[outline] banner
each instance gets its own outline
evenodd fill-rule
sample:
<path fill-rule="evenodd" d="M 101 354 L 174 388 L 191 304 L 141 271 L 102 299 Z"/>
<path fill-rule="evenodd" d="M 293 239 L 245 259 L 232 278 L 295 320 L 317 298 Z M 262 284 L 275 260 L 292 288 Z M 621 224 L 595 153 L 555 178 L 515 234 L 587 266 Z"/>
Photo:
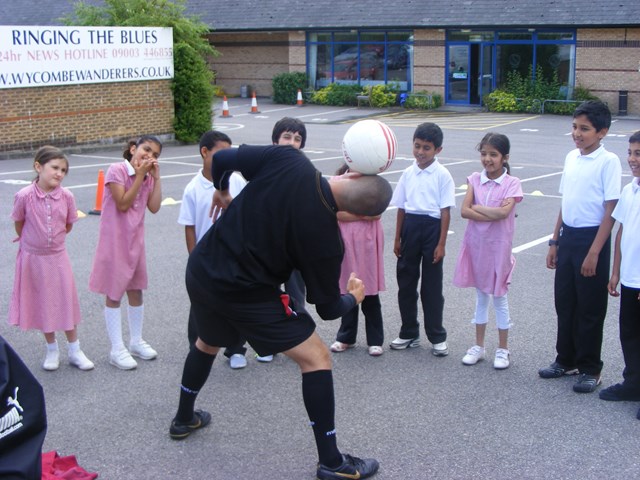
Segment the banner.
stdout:
<path fill-rule="evenodd" d="M 0 26 L 0 89 L 131 81 L 143 81 L 173 78 L 173 43 L 172 28 L 146 27 Z"/>

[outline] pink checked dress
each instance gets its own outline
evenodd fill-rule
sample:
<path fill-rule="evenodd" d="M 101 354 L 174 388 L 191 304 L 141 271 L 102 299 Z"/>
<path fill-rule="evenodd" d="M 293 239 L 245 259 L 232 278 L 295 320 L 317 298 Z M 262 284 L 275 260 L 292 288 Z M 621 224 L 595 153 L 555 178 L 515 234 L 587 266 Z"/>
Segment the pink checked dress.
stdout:
<path fill-rule="evenodd" d="M 508 217 L 502 220 L 487 222 L 468 220 L 461 249 L 457 261 L 453 282 L 456 287 L 475 287 L 487 294 L 498 296 L 503 296 L 507 293 L 515 263 L 515 259 L 512 254 L 512 246 L 515 224 L 515 207 Z M 506 198 L 514 198 L 516 202 L 521 202 L 523 195 L 519 179 L 505 174 L 500 183 L 488 179 L 485 175 L 483 183 L 480 173 L 476 172 L 466 179 L 474 191 L 474 203 L 490 207 L 500 207 Z"/>
<path fill-rule="evenodd" d="M 46 333 L 65 330 L 73 330 L 81 320 L 78 297 L 70 261 L 65 247 L 66 225 L 74 223 L 78 217 L 74 198 L 70 191 L 61 187 L 45 193 L 35 182 L 16 193 L 11 218 L 18 222 L 24 221 L 16 263 L 14 285 L 9 313 L 9 324 L 16 325 L 25 330 L 36 329 Z"/>
<path fill-rule="evenodd" d="M 119 211 L 108 187 L 109 183 L 116 183 L 124 186 L 125 190 L 129 190 L 134 182 L 136 175 L 131 175 L 125 162 L 110 165 L 105 178 L 105 186 L 101 217 L 98 243 L 89 282 L 90 291 L 103 294 L 115 301 L 119 301 L 127 290 L 143 290 L 147 288 L 148 281 L 146 265 L 144 234 L 144 220 L 148 199 L 154 187 L 154 180 L 151 175 L 147 175 L 131 207 L 125 212 Z"/>
<path fill-rule="evenodd" d="M 355 272 L 365 285 L 365 295 L 376 295 L 381 291 L 385 291 L 384 265 L 383 261 L 384 235 L 381 220 L 369 221 L 338 222 L 344 245 L 344 256 L 341 271 L 340 282 L 341 294 L 347 294 L 346 286 L 351 272 Z"/>

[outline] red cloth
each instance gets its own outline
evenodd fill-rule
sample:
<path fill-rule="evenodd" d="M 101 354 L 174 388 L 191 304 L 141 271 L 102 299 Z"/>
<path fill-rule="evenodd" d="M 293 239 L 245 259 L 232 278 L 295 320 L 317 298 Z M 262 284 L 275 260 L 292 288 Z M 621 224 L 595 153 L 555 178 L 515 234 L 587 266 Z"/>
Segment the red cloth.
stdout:
<path fill-rule="evenodd" d="M 99 474 L 88 472 L 79 466 L 74 455 L 62 457 L 56 452 L 52 451 L 42 454 L 42 480 L 93 480 L 97 478 Z"/>

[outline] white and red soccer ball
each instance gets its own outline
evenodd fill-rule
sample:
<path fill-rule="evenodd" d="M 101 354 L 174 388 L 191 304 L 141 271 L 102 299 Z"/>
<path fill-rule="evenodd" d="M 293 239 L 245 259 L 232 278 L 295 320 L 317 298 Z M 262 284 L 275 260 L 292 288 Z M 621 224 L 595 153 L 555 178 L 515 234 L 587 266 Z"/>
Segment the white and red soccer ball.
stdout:
<path fill-rule="evenodd" d="M 390 166 L 395 158 L 397 150 L 397 140 L 393 131 L 385 124 L 377 120 L 369 119 L 360 121 L 351 126 L 344 136 L 342 144 L 343 156 L 350 170 L 359 172 L 368 175 L 381 173 Z"/>

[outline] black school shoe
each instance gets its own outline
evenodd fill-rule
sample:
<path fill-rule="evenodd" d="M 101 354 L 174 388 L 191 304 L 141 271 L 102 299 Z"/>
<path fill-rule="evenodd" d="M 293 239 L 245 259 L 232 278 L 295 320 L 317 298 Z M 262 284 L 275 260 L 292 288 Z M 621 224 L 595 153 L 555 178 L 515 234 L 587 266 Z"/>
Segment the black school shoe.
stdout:
<path fill-rule="evenodd" d="M 580 374 L 577 381 L 573 386 L 574 392 L 579 393 L 591 393 L 595 391 L 597 387 L 601 382 L 601 375 L 596 376 L 587 374 Z"/>
<path fill-rule="evenodd" d="M 322 480 L 366 479 L 372 476 L 379 470 L 379 464 L 377 460 L 373 459 L 362 459 L 345 454 L 343 454 L 343 462 L 339 467 L 332 469 L 321 464 L 318 464 L 317 473 L 317 478 Z"/>
<path fill-rule="evenodd" d="M 194 431 L 208 425 L 211 420 L 211 416 L 208 412 L 201 410 L 195 410 L 192 421 L 185 423 L 179 422 L 174 419 L 171 424 L 169 432 L 170 437 L 175 440 L 181 440 L 186 438 Z"/>
<path fill-rule="evenodd" d="M 540 377 L 546 379 L 559 378 L 565 375 L 574 375 L 578 373 L 578 369 L 575 367 L 571 367 L 565 366 L 557 362 L 553 362 L 550 366 L 543 368 L 539 369 L 538 373 Z"/>
<path fill-rule="evenodd" d="M 604 389 L 599 392 L 599 398 L 603 400 L 610 401 L 640 401 L 640 391 L 633 390 L 623 384 L 619 383 L 618 384 L 612 385 Z"/>

